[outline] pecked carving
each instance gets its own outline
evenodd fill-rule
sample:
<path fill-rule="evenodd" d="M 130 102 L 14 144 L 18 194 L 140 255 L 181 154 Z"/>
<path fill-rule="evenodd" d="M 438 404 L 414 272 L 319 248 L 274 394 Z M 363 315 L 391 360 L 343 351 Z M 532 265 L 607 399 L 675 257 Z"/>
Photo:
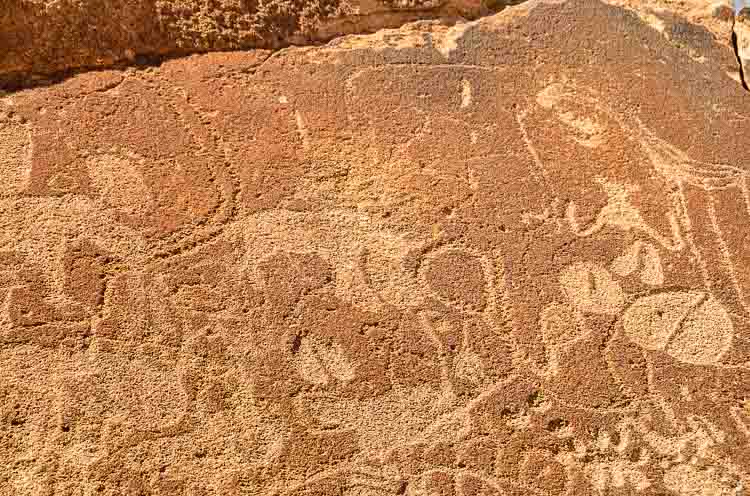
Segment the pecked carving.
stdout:
<path fill-rule="evenodd" d="M 750 486 L 749 315 L 748 182 L 744 92 L 727 83 L 719 48 L 658 16 L 662 32 L 632 12 L 588 0 L 530 3 L 482 20 L 450 26 L 434 22 L 343 39 L 322 47 L 255 53 L 203 54 L 147 68 L 94 72 L 1 97 L 0 104 L 0 406 L 0 487 L 14 494 L 450 494 L 461 495 L 734 494 Z"/>

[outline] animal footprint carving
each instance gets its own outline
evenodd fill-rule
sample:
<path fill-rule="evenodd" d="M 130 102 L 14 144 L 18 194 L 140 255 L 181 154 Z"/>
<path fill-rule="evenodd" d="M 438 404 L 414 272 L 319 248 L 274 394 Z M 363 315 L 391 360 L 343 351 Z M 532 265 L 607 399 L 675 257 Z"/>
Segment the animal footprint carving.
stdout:
<path fill-rule="evenodd" d="M 664 280 L 664 276 L 660 258 L 657 250 L 651 243 L 636 241 L 631 246 L 629 250 L 621 256 L 615 259 L 610 266 L 611 270 L 617 274 L 624 277 L 632 274 L 641 268 L 640 277 L 641 282 L 653 286 L 657 286 L 663 284 Z"/>
<path fill-rule="evenodd" d="M 604 314 L 608 315 L 618 313 L 623 306 L 625 301 L 623 292 L 620 286 L 606 269 L 600 265 L 589 263 L 576 263 L 564 270 L 560 277 L 560 283 L 568 299 L 577 310 L 585 314 Z"/>
<path fill-rule="evenodd" d="M 295 362 L 296 368 L 301 377 L 312 384 L 325 386 L 335 381 L 348 382 L 355 378 L 355 369 L 338 345 L 334 344 L 329 345 L 310 338 L 301 340 Z"/>
<path fill-rule="evenodd" d="M 631 342 L 648 351 L 663 351 L 681 362 L 699 365 L 717 364 L 731 345 L 733 334 L 733 324 L 727 311 L 716 298 L 704 291 L 671 291 L 639 297 L 630 306 L 626 305 L 627 296 L 608 270 L 599 265 L 591 263 L 575 263 L 564 270 L 560 277 L 560 285 L 575 313 L 556 304 L 549 305 L 542 313 L 541 322 L 545 341 L 552 352 L 561 346 L 566 346 L 582 334 L 580 324 L 582 315 L 618 315 L 625 308 L 620 319 L 625 334 Z M 642 258 L 644 263 L 641 279 L 645 284 L 656 285 L 663 279 L 658 254 L 653 246 L 636 242 L 630 250 L 612 263 L 613 270 L 619 275 L 633 274 Z"/>
<path fill-rule="evenodd" d="M 663 350 L 677 360 L 698 365 L 706 365 L 718 362 L 731 344 L 733 332 L 733 325 L 727 312 L 714 297 L 701 291 L 663 293 L 640 298 L 626 310 L 622 318 L 625 334 L 635 343 L 648 350 Z"/>

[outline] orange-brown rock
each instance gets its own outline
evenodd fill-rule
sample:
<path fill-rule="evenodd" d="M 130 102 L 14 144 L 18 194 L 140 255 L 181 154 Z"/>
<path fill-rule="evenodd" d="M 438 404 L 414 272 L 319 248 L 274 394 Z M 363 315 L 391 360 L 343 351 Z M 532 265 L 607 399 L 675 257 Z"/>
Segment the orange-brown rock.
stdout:
<path fill-rule="evenodd" d="M 106 0 L 3 0 L 0 4 L 0 83 L 10 86 L 29 84 L 64 72 L 120 65 L 147 65 L 162 58 L 198 52 L 259 48 L 275 49 L 291 45 L 319 43 L 344 34 L 371 32 L 384 27 L 396 27 L 409 21 L 442 17 L 458 17 L 475 18 L 520 0 L 492 0 L 488 6 L 479 0 L 222 0 L 133 0 L 125 2 Z"/>
<path fill-rule="evenodd" d="M 741 495 L 750 485 L 750 149 L 747 130 L 750 102 L 731 72 L 738 70 L 734 52 L 710 31 L 668 12 L 644 13 L 591 0 L 529 2 L 474 22 L 425 21 L 365 36 L 346 36 L 321 47 L 206 54 L 165 61 L 158 66 L 94 71 L 0 97 L 0 495 L 160 494 L 181 495 Z"/>
<path fill-rule="evenodd" d="M 411 21 L 430 19 L 476 19 L 522 1 L 517 0 L 274 0 L 263 2 L 255 0 L 132 0 L 124 3 L 107 0 L 4 0 L 0 6 L 0 88 L 15 88 L 53 81 L 77 72 L 100 68 L 154 65 L 164 59 L 188 54 L 215 51 L 258 49 L 277 49 L 292 45 L 320 44 L 342 35 L 369 33 L 384 28 L 394 28 Z M 664 18 L 673 19 L 675 15 L 691 23 L 709 30 L 717 42 L 731 46 L 732 40 L 733 12 L 727 0 L 710 5 L 702 0 L 685 0 L 676 4 L 668 0 L 608 0 L 610 4 L 627 7 L 679 45 L 685 34 L 680 22 L 666 22 L 673 27 L 666 31 Z"/>
<path fill-rule="evenodd" d="M 739 65 L 743 76 L 743 82 L 747 88 L 747 80 L 750 76 L 750 9 L 744 8 L 739 12 L 733 25 L 733 40 Z"/>

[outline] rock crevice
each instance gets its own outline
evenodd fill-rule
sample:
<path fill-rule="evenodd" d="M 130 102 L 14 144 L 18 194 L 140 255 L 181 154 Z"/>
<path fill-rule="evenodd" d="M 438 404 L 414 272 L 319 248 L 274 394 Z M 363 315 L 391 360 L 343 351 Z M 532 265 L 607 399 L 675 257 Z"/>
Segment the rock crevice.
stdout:
<path fill-rule="evenodd" d="M 58 82 L 78 73 L 99 69 L 154 66 L 168 59 L 198 53 L 257 49 L 274 50 L 292 46 L 320 45 L 339 37 L 356 34 L 368 34 L 422 20 L 439 20 L 447 24 L 476 19 L 495 13 L 525 0 L 273 0 L 262 2 L 247 0 L 140 0 L 119 5 L 107 0 L 63 0 L 56 2 L 41 0 L 6 0 L 0 15 L 0 44 L 4 52 L 0 57 L 0 90 L 10 91 Z M 744 49 L 748 36 L 736 33 L 744 23 L 725 13 L 725 9 L 708 8 L 701 3 L 691 0 L 682 3 L 677 14 L 688 22 L 705 26 L 724 46 L 732 46 L 742 66 L 741 52 L 747 51 L 750 58 L 750 46 Z M 673 17 L 674 8 L 661 0 L 610 0 L 609 3 L 633 9 L 657 29 L 663 29 L 662 16 Z"/>
<path fill-rule="evenodd" d="M 284 47 L 322 44 L 340 36 L 371 33 L 383 28 L 395 28 L 414 21 L 440 19 L 455 21 L 461 19 L 472 20 L 498 11 L 521 0 L 495 0 L 488 4 L 480 0 L 422 0 L 404 1 L 382 0 L 273 0 L 266 2 L 221 0 L 214 2 L 195 0 L 172 2 L 145 0 L 118 5 L 107 0 L 63 0 L 59 2 L 44 2 L 33 0 L 9 0 L 0 15 L 0 44 L 4 52 L 0 59 L 0 88 L 11 90 L 60 79 L 75 73 L 104 68 L 151 65 L 165 59 L 197 53 L 258 49 L 276 50 Z"/>
<path fill-rule="evenodd" d="M 739 11 L 733 20 L 732 27 L 732 44 L 737 60 L 739 73 L 742 86 L 747 90 L 750 90 L 747 80 L 748 76 L 748 70 L 750 70 L 750 8 L 745 8 Z"/>

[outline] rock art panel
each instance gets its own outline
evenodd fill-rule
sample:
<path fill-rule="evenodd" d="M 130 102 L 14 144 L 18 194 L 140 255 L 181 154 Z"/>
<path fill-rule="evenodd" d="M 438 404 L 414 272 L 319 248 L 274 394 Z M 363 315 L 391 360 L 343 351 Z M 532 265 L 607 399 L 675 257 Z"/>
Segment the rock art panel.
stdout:
<path fill-rule="evenodd" d="M 728 76 L 723 57 L 732 51 L 685 20 L 583 0 L 531 2 L 473 22 L 425 22 L 305 48 L 195 55 L 149 67 L 96 71 L 6 95 L 0 101 L 0 438 L 0 494 L 382 494 L 403 495 L 738 494 L 750 486 L 750 273 L 747 269 L 750 147 L 742 124 L 750 113 L 745 91 Z M 175 5 L 179 26 L 218 21 L 208 9 L 190 13 Z M 405 13 L 421 6 L 393 6 Z"/>

